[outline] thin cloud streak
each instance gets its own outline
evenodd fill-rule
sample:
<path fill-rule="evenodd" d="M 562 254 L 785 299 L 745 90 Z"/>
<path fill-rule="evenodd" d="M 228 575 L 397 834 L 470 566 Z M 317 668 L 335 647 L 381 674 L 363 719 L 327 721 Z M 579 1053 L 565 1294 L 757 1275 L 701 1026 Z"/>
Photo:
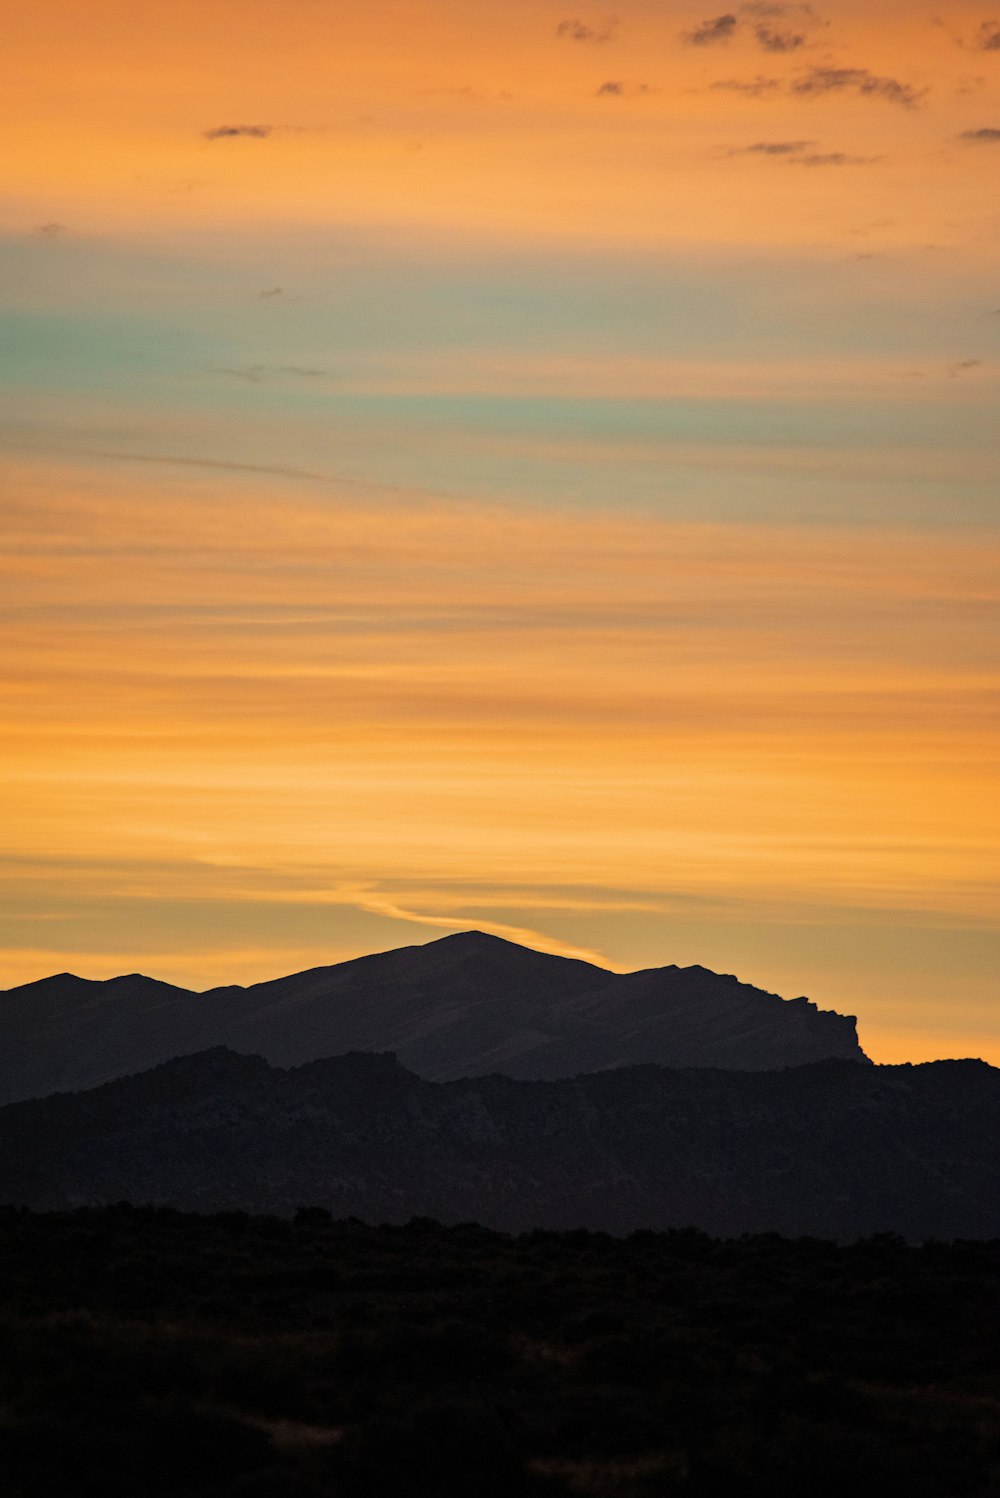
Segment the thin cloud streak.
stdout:
<path fill-rule="evenodd" d="M 773 157 L 780 157 L 799 154 L 816 143 L 811 140 L 799 140 L 797 141 L 757 142 L 748 146 L 731 148 L 728 154 L 733 155 L 761 155 Z"/>
<path fill-rule="evenodd" d="M 883 158 L 868 156 L 857 156 L 839 152 L 828 153 L 806 153 L 794 159 L 791 164 L 797 164 L 809 168 L 838 167 L 856 165 L 873 165 Z"/>
<path fill-rule="evenodd" d="M 774 159 L 788 165 L 799 165 L 807 167 L 817 167 L 873 164 L 881 158 L 866 156 L 857 156 L 841 152 L 815 152 L 808 149 L 817 142 L 808 140 L 792 141 L 757 142 L 748 146 L 731 148 L 727 154 L 731 156 L 761 156 Z"/>
<path fill-rule="evenodd" d="M 613 17 L 594 26 L 577 19 L 560 20 L 555 29 L 556 38 L 576 42 L 602 45 L 612 41 L 618 23 Z"/>
<path fill-rule="evenodd" d="M 759 75 L 751 79 L 737 79 L 733 78 L 717 80 L 710 84 L 709 88 L 716 91 L 727 91 L 745 95 L 749 97 L 760 98 L 780 92 L 784 89 L 783 80 Z"/>
<path fill-rule="evenodd" d="M 817 67 L 804 74 L 789 79 L 760 75 L 750 79 L 729 78 L 715 81 L 708 86 L 712 89 L 729 91 L 760 98 L 781 94 L 794 98 L 817 98 L 832 94 L 844 94 L 866 99 L 874 98 L 908 109 L 918 108 L 928 92 L 890 77 L 876 75 L 866 68 L 847 68 Z"/>
<path fill-rule="evenodd" d="M 792 81 L 789 87 L 791 94 L 802 96 L 817 96 L 830 93 L 852 93 L 859 97 L 873 97 L 906 108 L 915 108 L 927 92 L 893 78 L 874 75 L 866 68 L 843 68 L 819 67 Z"/>
<path fill-rule="evenodd" d="M 275 126 L 267 125 L 224 125 L 204 130 L 202 133 L 205 139 L 210 141 L 239 138 L 260 139 L 267 139 L 273 134 Z"/>
<path fill-rule="evenodd" d="M 739 24 L 736 14 L 726 13 L 703 22 L 694 29 L 683 34 L 683 40 L 689 45 L 700 47 L 712 46 L 730 41 L 736 33 Z"/>
<path fill-rule="evenodd" d="M 603 954 L 590 948 L 573 946 L 532 928 L 516 926 L 487 919 L 480 921 L 480 929 L 497 936 L 554 955 L 585 962 L 604 968 L 611 966 Z M 452 931 L 467 930 L 469 925 L 468 916 L 453 917 L 430 915 L 406 908 L 387 898 L 373 892 L 368 894 L 359 894 L 350 902 L 366 912 L 416 924 Z"/>
<path fill-rule="evenodd" d="M 754 34 L 762 50 L 773 53 L 780 54 L 792 52 L 804 46 L 807 41 L 806 35 L 802 33 L 780 32 L 768 27 L 762 25 L 755 27 Z"/>

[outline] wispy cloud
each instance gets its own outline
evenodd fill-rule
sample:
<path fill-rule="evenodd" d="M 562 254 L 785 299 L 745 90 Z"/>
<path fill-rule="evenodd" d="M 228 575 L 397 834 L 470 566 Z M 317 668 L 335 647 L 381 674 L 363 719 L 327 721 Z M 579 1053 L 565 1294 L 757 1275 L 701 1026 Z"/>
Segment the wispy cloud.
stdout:
<path fill-rule="evenodd" d="M 738 92 L 750 97 L 761 97 L 781 92 L 800 97 L 816 97 L 837 93 L 882 99 L 889 103 L 908 108 L 917 107 L 926 92 L 892 78 L 879 76 L 864 68 L 816 68 L 789 81 L 777 77 L 760 75 L 750 79 L 723 78 L 709 85 L 711 89 Z"/>
<path fill-rule="evenodd" d="M 866 68 L 841 68 L 819 67 L 792 81 L 789 87 L 790 93 L 802 96 L 817 96 L 832 93 L 853 93 L 861 97 L 881 98 L 887 102 L 909 108 L 917 105 L 925 92 L 893 78 L 876 75 Z"/>
<path fill-rule="evenodd" d="M 601 951 L 564 942 L 536 929 L 486 919 L 480 921 L 481 928 L 495 935 L 552 954 L 604 967 L 608 967 L 608 960 Z M 368 913 L 450 931 L 464 930 L 468 925 L 469 917 L 465 915 L 449 916 L 433 915 L 406 907 L 395 900 L 370 889 L 346 900 L 342 897 L 337 903 L 349 903 Z"/>
<path fill-rule="evenodd" d="M 207 129 L 202 132 L 204 138 L 210 141 L 234 138 L 241 138 L 266 139 L 273 133 L 274 127 L 270 125 L 256 125 L 224 125 Z"/>
<path fill-rule="evenodd" d="M 604 44 L 612 40 L 618 21 L 613 16 L 594 26 L 575 18 L 560 21 L 555 28 L 556 38 L 582 43 Z"/>
<path fill-rule="evenodd" d="M 707 46 L 730 41 L 739 26 L 736 14 L 726 13 L 706 20 L 694 29 L 683 34 L 683 38 L 689 45 L 700 46 Z"/>
<path fill-rule="evenodd" d="M 730 91 L 752 97 L 759 98 L 780 91 L 783 86 L 782 80 L 776 78 L 759 75 L 755 78 L 742 80 L 734 78 L 719 80 L 708 86 L 713 90 L 722 91 Z"/>
<path fill-rule="evenodd" d="M 52 238 L 67 232 L 66 226 L 61 223 L 54 221 L 49 221 L 36 226 L 34 232 L 42 236 Z"/>
<path fill-rule="evenodd" d="M 787 164 L 809 167 L 830 167 L 870 164 L 880 158 L 855 156 L 841 152 L 812 152 L 808 148 L 816 144 L 812 140 L 799 141 L 757 142 L 747 146 L 733 148 L 727 153 L 731 156 L 754 155 L 777 159 Z"/>
<path fill-rule="evenodd" d="M 992 127 L 982 127 L 977 129 L 972 129 L 962 132 L 959 138 L 972 143 L 989 144 L 1000 143 L 1000 128 Z"/>
<path fill-rule="evenodd" d="M 858 97 L 877 98 L 901 107 L 914 108 L 920 103 L 927 91 L 892 77 L 879 75 L 866 68 L 815 67 L 788 80 L 780 77 L 760 75 L 750 79 L 723 79 L 710 84 L 711 89 L 728 90 L 756 98 L 783 92 L 793 97 L 818 97 L 830 94 L 852 94 Z"/>
<path fill-rule="evenodd" d="M 983 360 L 976 358 L 970 358 L 955 362 L 949 366 L 948 371 L 949 375 L 954 378 L 975 369 L 982 367 Z"/>
<path fill-rule="evenodd" d="M 737 13 L 729 12 L 707 19 L 694 29 L 684 33 L 682 39 L 691 46 L 708 46 L 727 42 L 743 29 L 747 17 L 752 27 L 753 37 L 759 47 L 765 51 L 778 54 L 796 51 L 807 43 L 808 38 L 806 30 L 789 30 L 769 23 L 795 18 L 800 25 L 823 24 L 820 17 L 807 5 L 762 4 L 744 4 Z"/>
<path fill-rule="evenodd" d="M 595 92 L 595 97 L 632 97 L 646 95 L 654 92 L 650 85 L 644 83 L 632 84 L 616 80 L 610 80 L 601 84 Z"/>
<path fill-rule="evenodd" d="M 732 148 L 728 154 L 733 155 L 762 155 L 772 157 L 785 157 L 800 153 L 816 143 L 810 140 L 797 141 L 757 142 L 747 146 Z"/>
<path fill-rule="evenodd" d="M 882 159 L 876 156 L 861 156 L 838 152 L 830 153 L 810 153 L 794 159 L 796 163 L 803 166 L 815 168 L 822 167 L 836 167 L 852 165 L 870 165 Z"/>
<path fill-rule="evenodd" d="M 810 4 L 802 3 L 764 3 L 764 0 L 753 0 L 741 6 L 741 14 L 765 20 L 795 19 L 799 21 L 819 25 L 828 25 Z"/>
<path fill-rule="evenodd" d="M 201 132 L 204 139 L 209 141 L 228 140 L 240 138 L 262 140 L 267 139 L 276 134 L 303 134 L 324 133 L 328 127 L 321 124 L 285 124 L 281 125 L 265 124 L 228 124 L 210 128 Z"/>
<path fill-rule="evenodd" d="M 754 30 L 754 34 L 758 43 L 763 50 L 774 53 L 785 53 L 793 51 L 805 45 L 807 39 L 804 33 L 795 33 L 784 31 L 778 31 L 764 25 L 757 25 Z"/>

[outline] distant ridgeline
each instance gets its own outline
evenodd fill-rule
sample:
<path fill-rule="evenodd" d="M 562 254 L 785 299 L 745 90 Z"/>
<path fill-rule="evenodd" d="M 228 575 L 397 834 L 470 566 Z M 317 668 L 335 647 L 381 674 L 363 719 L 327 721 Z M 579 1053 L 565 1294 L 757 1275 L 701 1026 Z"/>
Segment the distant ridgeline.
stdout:
<path fill-rule="evenodd" d="M 695 966 L 618 974 L 473 932 L 263 983 L 196 994 L 136 975 L 95 983 L 64 974 L 0 994 L 0 1041 L 7 1106 L 0 1107 L 0 1201 L 51 1209 L 125 1200 L 203 1211 L 243 1210 L 290 1215 L 304 1204 L 378 1223 L 424 1216 L 509 1230 L 588 1227 L 616 1232 L 692 1225 L 721 1235 L 768 1231 L 845 1239 L 888 1230 L 913 1239 L 1000 1236 L 1000 1072 L 976 1061 L 873 1067 L 859 1047 L 854 1019 L 779 997 Z"/>
<path fill-rule="evenodd" d="M 543 954 L 483 933 L 470 932 L 246 987 L 223 987 L 199 994 L 135 974 L 98 982 L 61 974 L 0 993 L 0 1103 L 82 1089 L 142 1071 L 176 1057 L 222 1045 L 287 1067 L 354 1051 L 393 1051 L 404 1065 L 430 1081 L 499 1073 L 519 1079 L 553 1079 L 637 1064 L 761 1071 L 831 1059 L 863 1061 L 854 1018 L 819 1009 L 803 997 L 790 1001 L 701 967 L 653 969 L 622 975 L 579 961 Z"/>
<path fill-rule="evenodd" d="M 693 1225 L 720 1236 L 767 1231 L 847 1240 L 889 1230 L 913 1240 L 1000 1237 L 1000 1072 L 976 1060 L 884 1067 L 829 1060 L 769 1073 L 639 1066 L 551 1081 L 519 1081 L 497 1075 L 438 1083 L 420 1079 L 391 1056 L 356 1053 L 282 1071 L 257 1058 L 216 1048 L 83 1093 L 22 1102 L 0 1109 L 0 1201 L 52 1209 L 123 1200 L 211 1212 L 236 1209 L 291 1215 L 303 1203 L 377 1224 L 427 1216 L 449 1223 L 474 1221 L 503 1230 L 588 1227 L 618 1233 Z"/>

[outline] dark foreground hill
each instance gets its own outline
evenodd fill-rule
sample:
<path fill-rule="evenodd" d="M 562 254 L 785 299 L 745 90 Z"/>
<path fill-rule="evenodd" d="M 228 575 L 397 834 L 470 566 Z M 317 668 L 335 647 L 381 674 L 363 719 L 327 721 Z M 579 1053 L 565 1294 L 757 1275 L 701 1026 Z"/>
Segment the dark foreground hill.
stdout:
<path fill-rule="evenodd" d="M 87 1088 L 199 1050 L 223 1044 L 286 1067 L 355 1050 L 394 1052 L 419 1075 L 438 1080 L 498 1072 L 525 1079 L 567 1077 L 583 1072 L 644 1063 L 763 1070 L 831 1058 L 863 1061 L 854 1018 L 819 1009 L 805 998 L 787 1000 L 700 967 L 667 967 L 619 975 L 587 963 L 540 953 L 483 933 L 467 932 L 432 942 L 316 969 L 244 988 L 225 987 L 198 994 L 133 973 L 99 983 L 64 973 L 0 993 L 0 1103 Z"/>
<path fill-rule="evenodd" d="M 588 1227 L 612 1231 L 692 1225 L 719 1234 L 768 1231 L 848 1238 L 888 1230 L 914 1239 L 1000 1236 L 1000 1072 L 974 1060 L 886 1068 L 830 1061 L 771 1073 L 629 1068 L 552 1082 L 520 1082 L 497 1076 L 434 1084 L 416 1077 L 390 1055 L 354 1054 L 287 1070 L 220 1048 L 91 1091 L 14 1104 L 0 1110 L 0 1201 L 55 1208 L 124 1199 L 208 1211 L 231 1209 L 289 1213 L 304 1202 L 377 1223 L 428 1215 L 450 1223 L 474 1219 L 499 1229 Z"/>
<path fill-rule="evenodd" d="M 313 1210 L 292 1220 L 111 1209 L 67 1215 L 0 1211 L 0 1489 L 11 1498 L 557 1498 L 993 1498 L 1000 1486 L 1000 1243 L 907 1247 L 897 1240 L 869 1239 L 851 1247 L 770 1237 L 721 1242 L 690 1232 L 619 1239 L 580 1233 L 502 1237 L 471 1225 L 447 1229 L 425 1221 L 394 1228 L 331 1221 Z"/>

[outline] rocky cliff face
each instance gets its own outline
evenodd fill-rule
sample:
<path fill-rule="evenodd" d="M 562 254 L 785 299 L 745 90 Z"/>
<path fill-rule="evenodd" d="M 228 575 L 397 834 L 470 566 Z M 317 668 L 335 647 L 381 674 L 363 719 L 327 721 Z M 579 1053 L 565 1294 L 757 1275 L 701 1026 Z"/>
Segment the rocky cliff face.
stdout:
<path fill-rule="evenodd" d="M 246 987 L 229 987 L 198 994 L 135 974 L 97 983 L 65 973 L 0 994 L 0 1102 L 86 1088 L 204 1048 L 223 1045 L 260 1054 L 275 1064 L 292 1065 L 357 1050 L 392 1050 L 419 1075 L 436 1080 L 499 1073 L 523 1079 L 544 1079 L 640 1063 L 762 1070 L 831 1058 L 864 1061 L 853 1018 L 821 1010 L 802 997 L 790 1001 L 700 967 L 670 967 L 620 975 L 589 964 L 542 954 L 482 933 L 471 932 Z"/>
<path fill-rule="evenodd" d="M 558 1081 L 521 1082 L 498 1076 L 434 1084 L 409 1073 L 390 1055 L 355 1054 L 284 1071 L 223 1049 L 188 1057 L 85 1093 L 19 1103 L 0 1110 L 0 1200 L 55 1208 L 124 1199 L 206 1211 L 233 1209 L 287 1213 L 306 1203 L 374 1222 L 429 1216 L 448 1222 L 474 1220 L 502 1229 L 591 1227 L 615 1232 L 694 1225 L 716 1234 L 771 1231 L 848 1239 L 883 1230 L 913 1238 L 1000 1237 L 1000 1072 L 974 1060 L 887 1068 L 828 1061 L 770 1073 L 634 1067 Z"/>

